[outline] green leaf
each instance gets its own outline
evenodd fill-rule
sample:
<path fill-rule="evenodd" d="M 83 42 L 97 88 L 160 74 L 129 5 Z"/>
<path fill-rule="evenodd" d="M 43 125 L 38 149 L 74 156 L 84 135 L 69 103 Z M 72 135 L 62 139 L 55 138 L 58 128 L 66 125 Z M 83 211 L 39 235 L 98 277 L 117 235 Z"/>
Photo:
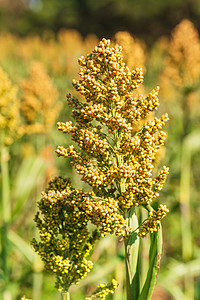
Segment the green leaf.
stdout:
<path fill-rule="evenodd" d="M 159 269 L 160 265 L 161 256 L 162 248 L 162 233 L 161 224 L 157 231 L 150 234 L 150 241 L 149 260 L 149 267 L 146 279 L 140 295 L 138 299 L 139 300 L 150 300 L 152 296 L 153 290 L 155 286 Z"/>
<path fill-rule="evenodd" d="M 15 187 L 13 191 L 12 195 L 15 200 L 16 205 L 12 213 L 12 218 L 17 216 L 21 211 L 21 209 L 30 196 L 32 192 L 43 175 L 45 170 L 45 161 L 40 158 L 33 157 L 29 157 L 24 160 L 19 170 L 16 175 L 15 182 Z"/>
<path fill-rule="evenodd" d="M 41 271 L 43 265 L 39 257 L 34 251 L 30 245 L 21 238 L 18 234 L 11 230 L 9 230 L 8 234 L 8 238 L 11 243 L 17 248 L 22 255 L 26 258 L 36 271 Z"/>
<path fill-rule="evenodd" d="M 128 226 L 130 226 L 132 231 L 132 233 L 128 240 L 125 240 L 125 257 L 126 275 L 127 297 L 129 299 L 137 299 L 139 295 L 140 286 L 139 277 L 139 266 L 138 262 L 139 244 L 139 238 L 137 235 L 136 229 L 138 228 L 138 220 L 135 212 L 135 208 L 133 207 L 132 207 L 129 213 L 128 218 Z"/>

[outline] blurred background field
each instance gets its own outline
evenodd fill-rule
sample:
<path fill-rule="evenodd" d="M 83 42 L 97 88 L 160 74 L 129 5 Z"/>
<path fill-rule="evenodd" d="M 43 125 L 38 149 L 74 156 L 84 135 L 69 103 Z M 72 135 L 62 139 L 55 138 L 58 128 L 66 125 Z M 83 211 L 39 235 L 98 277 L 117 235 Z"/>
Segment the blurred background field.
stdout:
<path fill-rule="evenodd" d="M 142 93 L 146 94 L 156 86 L 160 85 L 160 107 L 158 113 L 168 112 L 170 119 L 165 129 L 168 135 L 166 146 L 160 152 L 156 162 L 156 168 L 163 164 L 170 166 L 170 173 L 160 197 L 161 202 L 167 205 L 170 211 L 163 223 L 164 241 L 162 263 L 153 300 L 200 300 L 200 109 L 200 41 L 198 29 L 200 28 L 200 2 L 195 0 L 179 1 L 150 1 L 106 0 L 102 1 L 38 0 L 0 0 L 0 149 L 1 153 L 0 194 L 0 300 L 15 300 L 24 295 L 34 300 L 51 300 L 61 299 L 54 287 L 54 279 L 46 273 L 40 260 L 30 245 L 30 241 L 38 234 L 33 221 L 41 191 L 45 189 L 49 180 L 58 175 L 70 177 L 75 186 L 81 188 L 85 188 L 68 161 L 56 157 L 55 151 L 56 145 L 70 146 L 70 138 L 57 131 L 56 122 L 71 120 L 70 111 L 65 101 L 67 92 L 75 94 L 71 84 L 72 78 L 78 78 L 79 67 L 77 59 L 91 51 L 102 37 L 109 38 L 123 47 L 124 60 L 130 68 L 142 67 L 144 72 L 144 81 Z M 97 246 L 92 256 L 95 266 L 91 274 L 72 290 L 72 300 L 83 299 L 84 295 L 89 294 L 97 283 L 106 282 L 114 276 L 120 283 L 117 293 L 107 299 L 120 300 L 125 299 L 123 288 L 123 255 L 120 244 L 114 236 L 102 240 Z M 144 248 L 142 256 L 142 267 L 144 272 L 148 251 L 143 240 Z"/>

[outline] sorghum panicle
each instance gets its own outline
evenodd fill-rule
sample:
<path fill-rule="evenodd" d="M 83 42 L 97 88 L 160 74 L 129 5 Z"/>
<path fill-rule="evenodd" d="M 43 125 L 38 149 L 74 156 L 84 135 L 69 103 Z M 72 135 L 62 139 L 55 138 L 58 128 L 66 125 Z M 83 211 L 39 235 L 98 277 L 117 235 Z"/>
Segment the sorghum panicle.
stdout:
<path fill-rule="evenodd" d="M 32 241 L 35 251 L 39 253 L 45 265 L 46 271 L 53 272 L 56 276 L 56 287 L 60 290 L 67 290 L 71 284 L 76 284 L 89 272 L 93 265 L 87 258 L 95 242 L 99 237 L 99 233 L 95 230 L 90 234 L 87 227 L 92 209 L 90 206 L 90 193 L 83 193 L 82 191 L 76 190 L 72 187 L 69 179 L 65 179 L 57 176 L 54 180 L 49 183 L 49 186 L 46 192 L 42 193 L 42 198 L 38 205 L 43 218 L 40 217 L 38 212 L 35 217 L 35 221 L 40 232 L 40 236 L 41 242 L 37 242 L 35 239 Z"/>
<path fill-rule="evenodd" d="M 115 42 L 121 46 L 123 51 L 123 59 L 126 64 L 129 68 L 131 70 L 136 68 L 139 67 L 143 69 L 144 72 L 145 68 L 146 57 L 145 52 L 145 47 L 144 43 L 143 43 L 137 39 L 133 38 L 129 32 L 125 31 L 120 31 L 115 34 L 114 38 Z"/>
<path fill-rule="evenodd" d="M 111 47 L 109 40 L 103 39 L 90 54 L 79 59 L 80 69 L 80 80 L 73 80 L 73 87 L 86 99 L 84 103 L 68 94 L 67 99 L 69 106 L 73 108 L 72 115 L 76 123 L 69 122 L 58 122 L 58 129 L 65 133 L 71 134 L 72 139 L 78 147 L 72 145 L 67 148 L 59 145 L 56 150 L 57 155 L 71 158 L 71 162 L 84 182 L 89 185 L 91 191 L 87 192 L 72 187 L 69 179 L 58 177 L 53 180 L 39 203 L 39 209 L 42 215 L 37 214 L 35 220 L 40 231 L 41 242 L 33 241 L 34 249 L 41 255 L 47 270 L 55 273 L 57 277 L 56 287 L 66 292 L 71 284 L 76 283 L 90 271 L 92 264 L 88 259 L 89 252 L 98 238 L 103 237 L 109 233 L 128 237 L 130 233 L 125 216 L 132 206 L 148 205 L 158 196 L 168 173 L 168 168 L 164 166 L 156 178 L 152 177 L 153 166 L 157 152 L 165 141 L 166 135 L 161 129 L 168 119 L 167 113 L 160 118 L 148 119 L 149 114 L 156 110 L 159 104 L 158 95 L 159 88 L 157 87 L 149 93 L 146 97 L 137 93 L 137 89 L 143 81 L 142 68 L 130 71 L 123 61 L 122 48 L 118 45 Z M 166 206 L 161 206 L 158 210 L 150 214 L 149 219 L 142 224 L 138 234 L 142 236 L 157 229 L 160 221 L 165 215 L 167 211 Z M 105 299 L 106 294 L 111 289 L 104 285 L 101 298 Z M 97 227 L 92 233 L 88 232 L 88 221 Z M 112 291 L 117 286 L 113 282 Z M 97 292 L 102 292 L 100 286 Z"/>
<path fill-rule="evenodd" d="M 91 297 L 87 297 L 83 299 L 86 300 L 92 300 L 93 298 L 97 298 L 97 297 L 104 300 L 105 298 L 106 300 L 106 298 L 109 293 L 113 294 L 118 286 L 118 282 L 114 279 L 113 280 L 112 278 L 111 283 L 107 284 L 100 284 L 97 288 L 93 293 Z"/>
<path fill-rule="evenodd" d="M 120 209 L 128 209 L 134 205 L 147 204 L 151 203 L 154 198 L 158 197 L 158 193 L 162 187 L 168 172 L 168 168 L 164 167 L 156 178 L 152 179 L 153 164 L 157 152 L 163 144 L 166 138 L 166 134 L 161 129 L 168 119 L 167 114 L 163 115 L 160 119 L 156 118 L 147 122 L 138 130 L 139 121 L 145 118 L 148 114 L 156 109 L 159 105 L 158 94 L 159 88 L 157 87 L 146 97 L 134 92 L 143 81 L 142 69 L 138 69 L 131 71 L 124 65 L 122 57 L 122 50 L 120 46 L 110 47 L 110 41 L 103 39 L 90 55 L 89 54 L 86 58 L 82 57 L 78 60 L 81 66 L 80 76 L 80 80 L 74 80 L 73 84 L 76 90 L 80 92 L 86 98 L 86 103 L 82 103 L 71 95 L 67 95 L 68 104 L 75 109 L 72 112 L 73 116 L 76 121 L 76 126 L 69 122 L 58 122 L 58 129 L 66 133 L 71 133 L 72 139 L 79 145 L 79 150 L 75 149 L 73 145 L 66 149 L 62 146 L 58 146 L 56 151 L 59 156 L 70 157 L 77 173 L 82 175 L 82 180 L 91 185 L 96 196 L 104 197 L 111 194 L 115 191 L 114 195 Z M 122 180 L 125 184 L 124 191 L 120 188 Z"/>

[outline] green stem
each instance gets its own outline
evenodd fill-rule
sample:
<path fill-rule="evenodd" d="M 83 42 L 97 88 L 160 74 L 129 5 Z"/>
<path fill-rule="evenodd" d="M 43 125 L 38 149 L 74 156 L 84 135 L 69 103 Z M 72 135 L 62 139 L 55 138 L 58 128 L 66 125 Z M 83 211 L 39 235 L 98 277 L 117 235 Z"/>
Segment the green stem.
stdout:
<path fill-rule="evenodd" d="M 135 213 L 135 208 L 133 207 L 127 217 L 127 220 L 128 226 L 132 227 L 131 228 L 131 232 L 132 232 L 129 238 L 124 240 L 125 248 L 125 256 L 126 278 L 126 284 L 127 300 L 135 300 L 138 298 L 139 292 L 139 278 L 138 261 L 139 243 L 139 239 L 137 235 L 136 228 L 138 228 L 138 221 L 137 217 Z"/>
<path fill-rule="evenodd" d="M 155 286 L 159 269 L 160 265 L 161 256 L 162 250 L 162 233 L 161 224 L 157 231 L 150 234 L 150 242 L 149 261 L 149 266 L 147 275 L 144 286 L 143 287 L 140 295 L 138 299 L 136 300 L 150 300 L 152 296 L 153 290 Z"/>
<path fill-rule="evenodd" d="M 125 212 L 125 217 L 127 221 L 127 226 L 131 229 L 131 233 L 128 237 L 124 239 L 125 253 L 125 257 L 126 279 L 126 286 L 127 300 L 135 300 L 138 298 L 140 289 L 139 284 L 139 265 L 138 261 L 139 245 L 139 239 L 137 235 L 138 221 L 135 211 L 134 205 L 130 210 Z M 116 149 L 120 149 L 120 141 L 122 137 L 123 133 L 123 129 L 119 129 L 114 131 L 114 142 Z M 126 178 L 121 178 L 119 185 L 119 194 L 124 193 L 126 189 Z M 124 158 L 122 154 L 116 153 L 116 163 L 118 167 L 124 163 Z M 110 108 L 112 112 L 112 116 L 115 116 L 115 107 Z"/>
<path fill-rule="evenodd" d="M 70 295 L 69 291 L 65 291 L 67 292 L 64 292 L 60 295 L 62 295 L 62 300 L 70 300 Z"/>
<path fill-rule="evenodd" d="M 188 134 L 189 132 L 190 118 L 190 108 L 188 104 L 188 99 L 189 95 L 188 93 L 184 93 L 182 99 L 182 104 L 183 118 L 182 122 L 183 126 L 181 138 L 182 143 L 184 139 Z"/>
<path fill-rule="evenodd" d="M 180 210 L 182 238 L 182 256 L 185 261 L 187 261 L 191 259 L 193 254 L 192 237 L 191 222 L 190 201 L 190 187 L 191 165 L 191 151 L 188 147 L 186 143 L 183 143 L 182 150 L 181 164 L 180 185 Z"/>
<path fill-rule="evenodd" d="M 42 286 L 43 276 L 42 272 L 40 272 L 34 271 L 33 276 L 33 299 L 41 300 L 39 299 L 41 299 L 42 291 Z"/>
<path fill-rule="evenodd" d="M 148 235 L 147 237 L 141 239 L 140 254 L 140 274 L 141 274 L 140 278 L 140 282 L 141 286 L 143 286 L 145 282 L 147 271 L 148 273 L 149 258 L 149 254 L 148 252 L 150 240 Z M 145 220 L 148 219 L 148 214 L 147 210 L 143 209 L 141 211 L 141 220 Z"/>
<path fill-rule="evenodd" d="M 195 147 L 191 145 L 190 139 L 194 137 L 190 134 L 183 140 L 181 158 L 181 162 L 180 185 L 180 216 L 181 222 L 182 244 L 182 257 L 184 261 L 188 261 L 192 259 L 193 255 L 193 249 L 192 228 L 191 205 L 191 165 L 192 151 L 195 151 Z M 194 279 L 191 273 L 187 273 L 184 277 L 185 297 L 187 299 L 194 299 Z M 199 149 L 199 146 L 196 147 Z"/>
<path fill-rule="evenodd" d="M 9 280 L 9 273 L 7 264 L 8 258 L 8 224 L 10 220 L 11 213 L 10 196 L 10 185 L 9 178 L 8 157 L 8 152 L 7 148 L 3 147 L 1 150 L 1 179 L 2 177 L 1 186 L 1 192 L 2 190 L 1 199 L 1 225 L 0 223 L 1 229 L 1 252 L 2 266 L 4 277 L 4 290 L 6 290 Z"/>
<path fill-rule="evenodd" d="M 1 151 L 1 169 L 2 183 L 1 187 L 2 191 L 2 219 L 3 223 L 8 223 L 10 219 L 11 214 L 10 195 L 10 184 L 9 175 L 8 160 L 9 154 L 7 148 L 3 147 Z"/>

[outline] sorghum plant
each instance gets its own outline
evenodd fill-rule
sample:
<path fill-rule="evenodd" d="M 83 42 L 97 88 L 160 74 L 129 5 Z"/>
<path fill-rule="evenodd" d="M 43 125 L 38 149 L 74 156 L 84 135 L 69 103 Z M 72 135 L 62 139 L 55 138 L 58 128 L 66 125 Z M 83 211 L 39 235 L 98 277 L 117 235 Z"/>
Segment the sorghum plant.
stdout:
<path fill-rule="evenodd" d="M 108 234 L 115 234 L 123 239 L 125 248 L 126 283 L 127 299 L 147 300 L 151 298 L 160 263 L 162 242 L 161 221 L 168 211 L 165 205 L 161 205 L 155 210 L 152 205 L 153 200 L 158 197 L 168 173 L 168 168 L 164 166 L 157 176 L 152 176 L 156 154 L 165 141 L 166 135 L 161 129 L 168 119 L 167 114 L 149 121 L 144 119 L 159 106 L 158 95 L 159 88 L 157 87 L 145 97 L 136 93 L 138 87 L 143 81 L 143 74 L 141 69 L 130 71 L 123 61 L 122 48 L 117 45 L 111 48 L 109 40 L 103 39 L 90 54 L 79 59 L 80 69 L 80 80 L 73 80 L 73 87 L 86 99 L 84 103 L 68 94 L 67 99 L 69 106 L 73 108 L 72 115 L 76 122 L 74 125 L 71 121 L 58 123 L 58 129 L 65 133 L 70 133 L 73 141 L 77 144 L 77 148 L 72 145 L 67 148 L 58 145 L 56 151 L 58 156 L 69 157 L 78 174 L 80 174 L 83 181 L 89 185 L 89 192 L 73 188 L 69 179 L 58 177 L 51 181 L 39 204 L 39 211 L 34 219 L 40 231 L 41 242 L 33 241 L 33 246 L 40 255 L 45 264 L 47 270 L 56 274 L 56 287 L 69 297 L 68 289 L 73 284 L 78 282 L 92 269 L 92 262 L 88 260 L 89 254 L 97 239 L 102 238 Z M 150 245 L 149 268 L 144 286 L 140 289 L 139 270 L 139 240 L 150 233 Z M 96 292 L 97 297 L 104 299 L 109 291 L 113 292 L 117 285 L 113 280 L 110 285 L 99 286 Z M 148 211 L 150 217 L 140 221 L 139 212 L 140 207 Z M 88 222 L 96 226 L 93 232 L 88 231 Z"/>

